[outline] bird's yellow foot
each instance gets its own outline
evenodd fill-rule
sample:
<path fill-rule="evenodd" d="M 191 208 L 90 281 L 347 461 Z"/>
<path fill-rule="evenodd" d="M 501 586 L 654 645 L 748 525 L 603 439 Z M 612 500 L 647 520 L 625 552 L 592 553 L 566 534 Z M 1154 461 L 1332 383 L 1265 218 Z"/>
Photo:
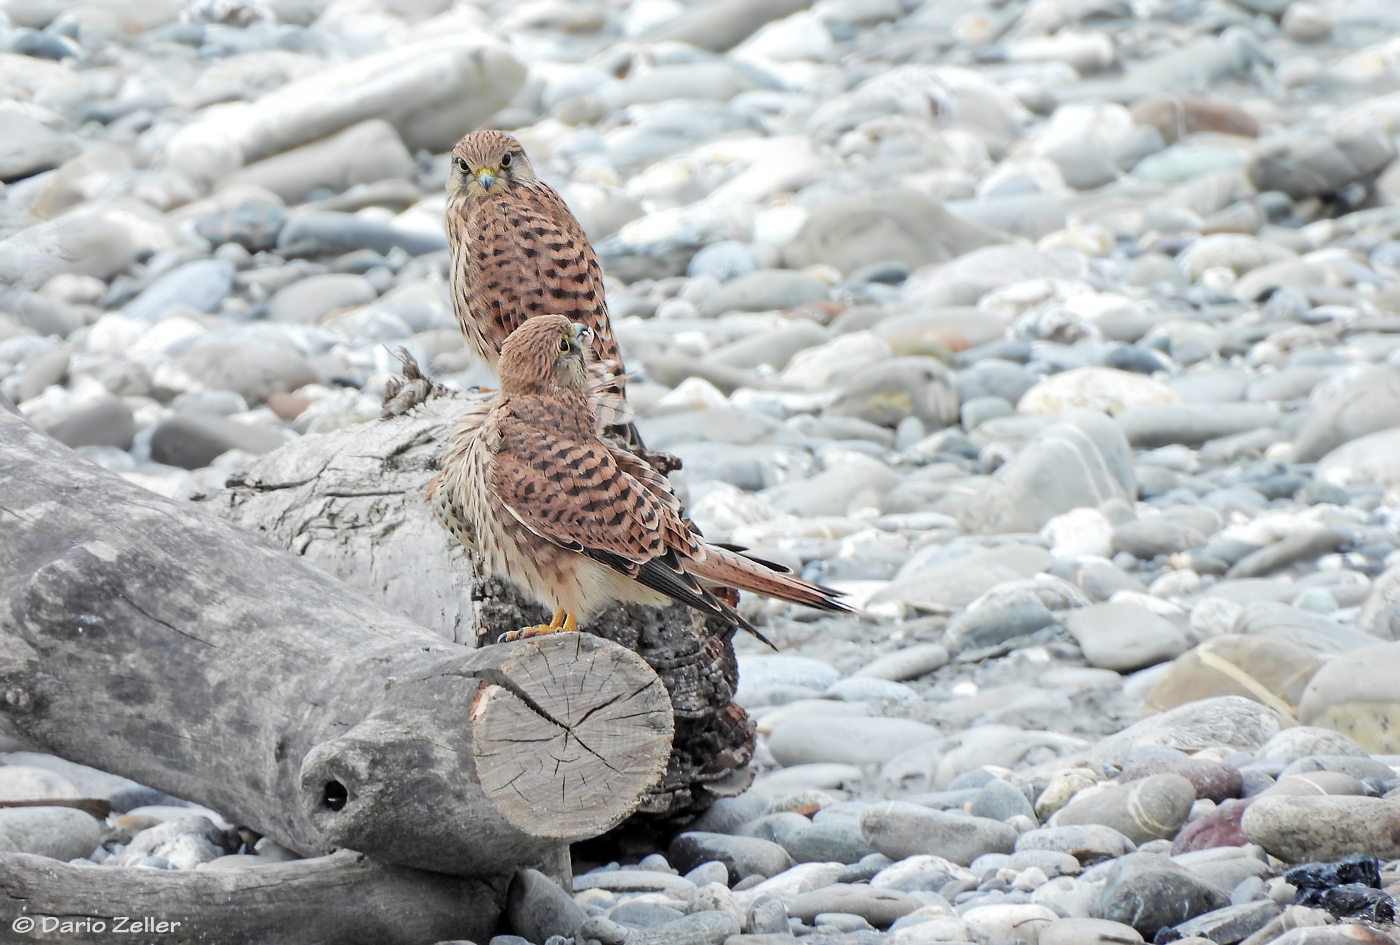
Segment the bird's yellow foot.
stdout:
<path fill-rule="evenodd" d="M 509 642 L 514 640 L 551 634 L 558 632 L 577 632 L 576 618 L 572 613 L 568 613 L 563 609 L 558 609 L 554 614 L 550 624 L 525 627 L 518 630 L 505 633 L 499 637 L 498 642 Z"/>

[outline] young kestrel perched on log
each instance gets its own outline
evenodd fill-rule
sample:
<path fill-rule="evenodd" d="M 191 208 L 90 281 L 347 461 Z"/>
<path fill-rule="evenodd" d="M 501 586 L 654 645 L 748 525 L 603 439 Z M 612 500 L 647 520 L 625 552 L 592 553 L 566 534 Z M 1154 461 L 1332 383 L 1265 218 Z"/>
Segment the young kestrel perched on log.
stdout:
<path fill-rule="evenodd" d="M 684 516 L 666 478 L 632 454 L 601 438 L 592 405 L 586 347 L 592 345 L 591 329 L 554 314 L 529 319 L 506 339 L 498 365 L 500 391 L 488 408 L 465 416 L 452 435 L 443 468 L 428 490 L 435 515 L 459 539 L 481 555 L 487 572 L 506 577 L 555 611 L 551 625 L 521 629 L 524 636 L 573 629 L 619 599 L 661 607 L 676 600 L 708 614 L 716 614 L 764 639 L 730 604 L 720 599 L 708 586 L 742 589 L 829 611 L 848 611 L 836 592 L 724 547 L 707 543 Z"/>
<path fill-rule="evenodd" d="M 555 313 L 592 329 L 591 351 L 595 370 L 615 379 L 599 388 L 613 397 L 595 401 L 618 412 L 616 418 L 603 411 L 605 426 L 624 420 L 622 363 L 608 318 L 601 269 L 588 238 L 557 192 L 537 178 L 518 139 L 493 129 L 469 133 L 455 146 L 449 171 L 446 228 L 452 259 L 450 271 L 452 301 L 456 317 L 473 350 L 494 369 L 506 338 L 528 318 Z"/>

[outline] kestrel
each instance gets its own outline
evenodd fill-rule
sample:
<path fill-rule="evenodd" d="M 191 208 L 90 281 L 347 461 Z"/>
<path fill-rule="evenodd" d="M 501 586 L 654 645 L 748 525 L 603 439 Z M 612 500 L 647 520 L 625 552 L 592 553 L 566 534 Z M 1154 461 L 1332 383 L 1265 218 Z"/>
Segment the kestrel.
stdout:
<path fill-rule="evenodd" d="M 801 579 L 778 567 L 704 541 L 697 528 L 685 518 L 666 478 L 635 455 L 600 437 L 589 393 L 588 349 L 592 344 L 591 329 L 557 314 L 530 318 L 506 339 L 498 364 L 500 387 L 494 401 L 464 417 L 450 438 L 444 466 L 429 488 L 429 500 L 439 520 L 461 541 L 479 553 L 488 572 L 505 577 L 555 611 L 551 624 L 522 629 L 517 636 L 576 629 L 612 602 L 621 600 L 660 607 L 677 600 L 707 614 L 716 614 L 764 639 L 716 590 L 737 588 L 829 611 L 849 611 L 833 590 Z"/>
<path fill-rule="evenodd" d="M 530 317 L 557 313 L 592 330 L 591 354 L 595 372 L 612 378 L 612 383 L 600 386 L 595 402 L 605 427 L 625 422 L 623 366 L 608 318 L 601 267 L 583 229 L 555 190 L 537 178 L 518 139 L 493 129 L 468 133 L 454 148 L 449 172 L 446 228 L 452 260 L 450 275 L 453 308 L 460 327 L 477 355 L 495 368 L 505 339 Z"/>

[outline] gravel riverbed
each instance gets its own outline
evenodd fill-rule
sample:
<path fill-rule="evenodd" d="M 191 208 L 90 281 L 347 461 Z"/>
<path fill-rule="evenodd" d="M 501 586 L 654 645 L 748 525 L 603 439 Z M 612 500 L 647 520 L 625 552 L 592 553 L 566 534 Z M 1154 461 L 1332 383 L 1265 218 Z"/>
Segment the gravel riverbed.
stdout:
<path fill-rule="evenodd" d="M 740 702 L 760 727 L 755 786 L 617 863 L 578 859 L 572 897 L 544 882 L 529 888 L 495 945 L 779 945 L 1075 945 L 1168 941 L 1289 945 L 1400 942 L 1389 891 L 1400 888 L 1400 7 L 1391 0 L 479 0 L 0 0 L 0 395 L 79 455 L 155 492 L 180 499 L 221 489 L 230 475 L 289 440 L 374 420 L 399 345 L 448 387 L 490 385 L 451 316 L 443 219 L 448 149 L 483 123 L 512 131 L 579 218 L 606 268 L 611 315 L 645 442 L 685 461 L 674 479 L 707 538 L 738 543 L 848 594 L 861 615 L 832 618 L 756 599 L 743 605 L 781 652 L 740 639 Z M 0 799 L 107 798 L 117 812 L 104 826 L 80 810 L 0 808 L 0 847 L 85 862 L 186 869 L 248 868 L 294 855 L 155 790 L 10 744 L 0 769 Z"/>

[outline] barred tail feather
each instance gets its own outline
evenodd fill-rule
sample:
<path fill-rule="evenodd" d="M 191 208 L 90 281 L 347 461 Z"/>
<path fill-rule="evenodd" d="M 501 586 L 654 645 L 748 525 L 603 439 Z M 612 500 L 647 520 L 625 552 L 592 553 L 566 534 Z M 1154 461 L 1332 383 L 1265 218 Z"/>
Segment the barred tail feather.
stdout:
<path fill-rule="evenodd" d="M 764 563 L 741 554 L 711 545 L 706 545 L 704 558 L 688 560 L 686 569 L 696 577 L 708 582 L 727 586 L 826 611 L 850 613 L 852 609 L 840 601 L 841 592 L 768 567 Z"/>

